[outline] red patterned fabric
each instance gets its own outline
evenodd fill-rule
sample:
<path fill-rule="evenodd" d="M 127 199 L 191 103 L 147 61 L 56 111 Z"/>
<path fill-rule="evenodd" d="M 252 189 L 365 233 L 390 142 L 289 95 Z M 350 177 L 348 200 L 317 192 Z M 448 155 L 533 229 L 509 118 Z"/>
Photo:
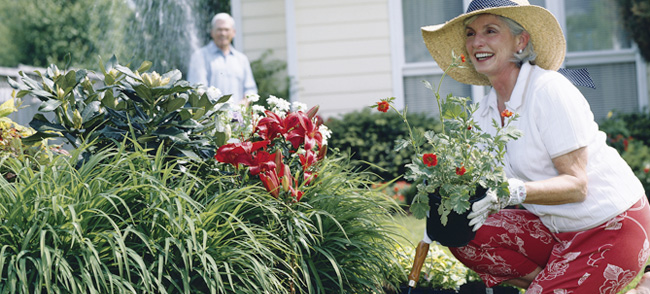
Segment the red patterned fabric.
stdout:
<path fill-rule="evenodd" d="M 647 233 L 650 226 L 650 211 L 647 198 L 642 199 L 625 212 L 597 227 L 586 231 L 555 233 L 548 230 L 535 215 L 525 210 L 504 210 L 490 216 L 485 223 L 477 232 L 475 239 L 466 246 L 457 248 L 448 248 L 460 261 L 478 273 L 489 288 L 504 281 L 524 276 L 532 272 L 538 267 L 543 269 L 527 290 L 527 294 L 610 293 L 615 294 L 632 281 L 643 268 L 650 255 L 650 244 Z"/>

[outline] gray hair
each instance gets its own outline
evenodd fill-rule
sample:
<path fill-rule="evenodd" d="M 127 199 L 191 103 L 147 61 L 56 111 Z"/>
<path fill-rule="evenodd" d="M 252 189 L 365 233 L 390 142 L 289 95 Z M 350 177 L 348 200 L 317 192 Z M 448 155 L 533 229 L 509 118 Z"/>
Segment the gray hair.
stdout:
<path fill-rule="evenodd" d="M 224 12 L 220 13 L 219 13 L 214 16 L 211 21 L 211 28 L 213 29 L 216 27 L 217 23 L 217 21 L 222 20 L 230 23 L 233 29 L 235 29 L 235 23 L 234 18 L 227 13 L 222 13 Z"/>
<path fill-rule="evenodd" d="M 524 63 L 529 62 L 534 65 L 537 55 L 535 51 L 531 40 L 529 40 L 525 48 L 520 52 L 515 52 L 512 61 L 517 64 L 518 67 L 521 67 Z M 517 22 L 507 17 L 499 15 L 495 15 L 505 23 L 509 28 L 513 36 L 520 36 L 523 32 L 527 32 L 524 27 Z M 478 14 L 480 15 L 475 15 L 464 20 L 464 24 L 467 25 L 471 23 L 482 14 Z"/>

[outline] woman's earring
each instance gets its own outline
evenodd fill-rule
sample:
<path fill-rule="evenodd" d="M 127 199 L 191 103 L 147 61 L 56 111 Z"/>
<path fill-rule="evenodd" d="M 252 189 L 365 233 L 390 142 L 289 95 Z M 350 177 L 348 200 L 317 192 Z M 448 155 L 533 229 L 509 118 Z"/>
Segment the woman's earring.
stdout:
<path fill-rule="evenodd" d="M 523 49 L 520 49 L 516 52 L 519 54 L 523 53 Z"/>

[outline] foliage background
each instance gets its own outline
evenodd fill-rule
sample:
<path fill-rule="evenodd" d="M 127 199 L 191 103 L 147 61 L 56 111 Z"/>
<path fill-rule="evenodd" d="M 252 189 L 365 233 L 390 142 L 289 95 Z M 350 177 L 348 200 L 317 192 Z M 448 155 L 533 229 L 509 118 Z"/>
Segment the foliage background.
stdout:
<path fill-rule="evenodd" d="M 650 27 L 650 0 L 613 0 L 619 5 L 619 12 L 621 15 L 626 29 L 631 35 L 638 47 L 641 54 L 646 61 L 650 60 L 650 31 L 646 28 Z"/>
<path fill-rule="evenodd" d="M 154 62 L 153 69 L 159 72 L 165 72 L 171 69 L 185 70 L 189 55 L 195 49 L 191 46 L 202 46 L 209 38 L 209 25 L 211 17 L 217 12 L 230 12 L 230 2 L 222 0 L 186 0 L 182 1 L 166 0 L 32 0 L 24 1 L 0 0 L 0 42 L 4 44 L 0 50 L 0 66 L 12 67 L 21 64 L 47 68 L 51 63 L 64 68 L 64 55 L 71 54 L 71 66 L 80 68 L 97 69 L 97 57 L 102 56 L 105 60 L 116 54 L 119 59 L 139 64 L 146 59 Z M 193 24 L 195 31 L 189 30 L 187 24 Z"/>
<path fill-rule="evenodd" d="M 352 112 L 337 118 L 331 118 L 326 121 L 326 125 L 332 130 L 332 136 L 329 140 L 330 146 L 350 155 L 359 170 L 366 170 L 375 174 L 378 181 L 390 181 L 406 172 L 405 164 L 410 163 L 412 150 L 402 150 L 398 152 L 394 151 L 395 147 L 395 141 L 401 139 L 408 139 L 408 129 L 400 116 L 393 112 L 382 113 L 374 109 L 364 109 L 364 110 Z M 426 114 L 413 112 L 407 114 L 407 118 L 414 132 L 422 132 L 426 130 L 433 130 L 440 131 L 439 121 Z"/>

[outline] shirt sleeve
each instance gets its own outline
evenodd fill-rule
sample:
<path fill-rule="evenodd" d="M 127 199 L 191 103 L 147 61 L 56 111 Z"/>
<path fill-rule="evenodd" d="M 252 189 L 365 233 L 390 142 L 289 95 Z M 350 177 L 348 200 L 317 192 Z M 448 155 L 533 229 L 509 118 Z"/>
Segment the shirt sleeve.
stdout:
<path fill-rule="evenodd" d="M 205 63 L 205 59 L 203 55 L 203 50 L 196 50 L 192 55 L 190 59 L 190 63 L 189 63 L 187 80 L 192 84 L 201 84 L 208 87 L 207 74 L 207 70 L 206 66 L 210 66 Z"/>
<path fill-rule="evenodd" d="M 245 62 L 245 71 L 244 88 L 243 90 L 244 96 L 252 94 L 257 94 L 258 90 L 254 78 L 250 64 L 249 60 L 246 57 Z"/>
<path fill-rule="evenodd" d="M 535 107 L 539 110 L 539 116 L 537 123 L 542 140 L 551 158 L 555 158 L 588 145 L 593 134 L 594 123 L 593 116 L 588 103 L 580 91 L 567 80 L 562 77 L 557 77 L 541 86 L 536 93 L 535 101 L 540 104 Z"/>

